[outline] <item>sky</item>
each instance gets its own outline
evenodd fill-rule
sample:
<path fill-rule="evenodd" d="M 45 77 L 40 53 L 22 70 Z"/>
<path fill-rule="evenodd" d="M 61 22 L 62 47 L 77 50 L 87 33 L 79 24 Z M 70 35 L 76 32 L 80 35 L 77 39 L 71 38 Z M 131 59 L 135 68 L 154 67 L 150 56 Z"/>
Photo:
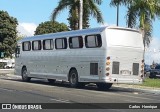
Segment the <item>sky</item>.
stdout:
<path fill-rule="evenodd" d="M 29 36 L 33 35 L 36 28 L 41 22 L 49 21 L 51 18 L 51 16 L 52 12 L 57 5 L 59 0 L 0 0 L 0 10 L 3 10 L 8 12 L 10 16 L 16 17 L 19 23 L 18 28 L 19 34 Z M 154 23 L 153 21 L 153 40 L 151 43 L 150 47 L 147 51 L 146 56 L 148 62 L 147 63 L 149 64 L 153 62 L 154 59 L 160 63 L 160 59 L 158 59 L 159 54 L 160 44 L 159 46 L 160 40 L 160 19 L 156 19 Z M 103 0 L 103 2 L 101 6 L 99 6 L 100 9 L 103 15 L 104 21 L 104 25 L 116 25 L 116 7 L 111 7 L 109 4 L 111 0 Z M 125 15 L 127 11 L 125 7 L 121 6 L 120 9 L 119 22 L 119 26 L 126 27 L 126 20 Z M 66 9 L 60 13 L 56 19 L 56 21 L 61 22 L 62 22 L 68 25 L 68 21 L 66 20 L 68 16 L 68 10 Z M 90 26 L 91 28 L 104 26 L 102 24 L 98 24 L 95 19 L 91 18 L 90 19 Z M 157 55 L 158 53 L 158 57 Z"/>

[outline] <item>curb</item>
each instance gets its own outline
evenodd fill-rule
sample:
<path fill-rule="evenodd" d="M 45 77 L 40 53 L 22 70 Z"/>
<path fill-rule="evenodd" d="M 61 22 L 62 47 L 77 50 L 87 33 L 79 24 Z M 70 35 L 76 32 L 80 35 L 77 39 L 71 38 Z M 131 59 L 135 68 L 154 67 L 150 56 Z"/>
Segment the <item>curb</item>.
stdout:
<path fill-rule="evenodd" d="M 145 93 L 153 94 L 160 95 L 160 88 L 155 88 L 142 86 L 132 85 L 122 84 L 118 84 L 120 85 L 113 85 L 113 88 L 117 88 L 115 89 L 120 90 L 131 92 L 135 92 L 136 95 L 136 92 Z"/>

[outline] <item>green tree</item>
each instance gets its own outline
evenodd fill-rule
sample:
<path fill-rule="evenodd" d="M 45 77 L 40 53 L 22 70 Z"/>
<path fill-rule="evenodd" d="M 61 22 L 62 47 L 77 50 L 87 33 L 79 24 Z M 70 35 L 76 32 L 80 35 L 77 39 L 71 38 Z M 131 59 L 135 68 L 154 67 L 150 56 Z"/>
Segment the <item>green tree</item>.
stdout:
<path fill-rule="evenodd" d="M 15 39 L 18 41 L 28 36 L 22 34 L 18 34 L 17 38 Z"/>
<path fill-rule="evenodd" d="M 58 5 L 55 9 L 52 14 L 52 20 L 55 21 L 55 19 L 59 13 L 63 10 L 67 8 L 69 9 L 69 15 L 68 19 L 70 26 L 71 29 L 73 30 L 77 30 L 79 27 L 79 9 L 80 5 L 79 4 L 79 0 L 60 0 Z M 83 28 L 88 28 L 89 26 L 89 17 L 92 16 L 96 19 L 98 23 L 103 23 L 103 20 L 101 12 L 97 5 L 100 5 L 102 2 L 102 0 L 83 0 L 83 9 L 84 7 L 83 14 Z"/>
<path fill-rule="evenodd" d="M 152 26 L 152 21 L 154 21 L 156 17 L 160 16 L 160 0 L 112 0 L 111 3 L 111 5 L 115 6 L 119 5 L 123 5 L 127 7 L 128 11 L 127 12 L 126 19 L 127 17 L 127 23 L 128 27 L 132 27 L 131 28 L 135 27 L 139 27 L 141 29 L 143 36 L 144 44 L 145 46 L 149 46 L 152 36 L 152 30 L 153 24 Z M 138 22 L 138 26 L 136 26 L 137 24 Z"/>
<path fill-rule="evenodd" d="M 53 33 L 65 31 L 68 31 L 70 29 L 67 27 L 68 26 L 63 23 L 59 23 L 55 21 L 54 22 L 52 21 L 45 21 L 47 22 L 43 22 L 40 24 L 39 25 L 36 29 L 35 34 L 36 35 L 46 34 L 49 33 Z"/>
<path fill-rule="evenodd" d="M 15 50 L 16 44 L 17 31 L 16 28 L 18 24 L 18 22 L 16 18 L 9 16 L 9 14 L 5 11 L 0 11 L 0 50 L 4 51 L 5 53 L 5 57 L 12 57 L 12 53 L 13 54 Z"/>

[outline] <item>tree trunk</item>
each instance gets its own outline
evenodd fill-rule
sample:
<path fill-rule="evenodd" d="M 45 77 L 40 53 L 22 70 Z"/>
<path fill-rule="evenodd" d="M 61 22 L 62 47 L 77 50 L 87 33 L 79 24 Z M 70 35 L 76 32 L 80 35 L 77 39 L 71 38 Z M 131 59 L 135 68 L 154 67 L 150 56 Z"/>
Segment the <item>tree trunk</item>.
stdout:
<path fill-rule="evenodd" d="M 80 7 L 79 11 L 80 9 L 79 16 L 79 28 L 81 31 L 83 24 L 83 0 L 80 0 Z"/>

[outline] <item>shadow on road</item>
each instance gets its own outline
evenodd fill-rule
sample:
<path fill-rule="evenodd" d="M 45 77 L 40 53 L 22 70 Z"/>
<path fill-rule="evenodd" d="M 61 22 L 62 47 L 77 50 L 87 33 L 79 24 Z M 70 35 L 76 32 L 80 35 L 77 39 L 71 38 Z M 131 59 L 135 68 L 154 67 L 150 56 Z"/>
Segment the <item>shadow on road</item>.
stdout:
<path fill-rule="evenodd" d="M 119 93 L 124 92 L 131 93 L 136 92 L 131 90 L 132 89 L 124 89 L 120 87 L 112 87 L 108 90 L 99 90 L 95 84 L 89 84 L 87 85 L 83 88 L 73 88 L 71 89 L 75 89 L 90 90 L 104 92 L 121 92 Z M 66 87 L 64 88 L 71 88 L 68 82 L 60 81 L 56 81 L 56 82 L 52 84 L 47 81 L 48 80 L 42 79 L 34 79 L 34 78 L 29 82 L 24 82 L 25 83 L 29 83 L 43 85 L 54 86 L 62 88 Z M 23 82 L 22 80 L 20 79 L 4 79 L 3 77 L 3 80 L 8 80 L 12 81 Z"/>

